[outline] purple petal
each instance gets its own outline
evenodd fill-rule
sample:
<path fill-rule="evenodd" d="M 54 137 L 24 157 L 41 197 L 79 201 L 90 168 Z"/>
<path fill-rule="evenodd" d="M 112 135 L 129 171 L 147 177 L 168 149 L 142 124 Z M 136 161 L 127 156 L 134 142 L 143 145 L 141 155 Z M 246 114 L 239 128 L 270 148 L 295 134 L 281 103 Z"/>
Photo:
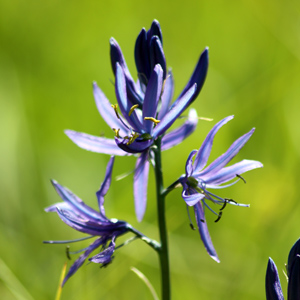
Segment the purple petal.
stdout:
<path fill-rule="evenodd" d="M 176 101 L 182 97 L 196 82 L 197 86 L 195 93 L 193 95 L 191 100 L 189 104 L 193 102 L 200 92 L 204 83 L 207 74 L 208 66 L 208 48 L 205 48 L 205 49 L 200 56 L 199 60 L 193 73 L 189 81 L 185 87 Z"/>
<path fill-rule="evenodd" d="M 125 138 L 127 139 L 119 138 L 115 137 L 115 140 L 118 146 L 119 147 L 126 152 L 134 154 L 135 153 L 139 153 L 143 152 L 153 144 L 153 140 L 152 139 L 148 140 L 142 140 L 139 138 L 138 138 L 131 143 L 129 143 L 129 139 Z"/>
<path fill-rule="evenodd" d="M 148 151 L 144 151 L 137 160 L 135 169 L 134 180 L 134 191 L 135 209 L 136 215 L 139 222 L 142 221 L 146 209 L 147 195 L 148 178 L 149 172 L 149 168 Z"/>
<path fill-rule="evenodd" d="M 82 265 L 91 252 L 93 251 L 105 242 L 103 238 L 98 238 L 91 244 L 83 254 L 79 256 L 79 257 L 74 263 L 69 270 L 63 281 L 62 285 L 63 287 L 66 282 Z"/>
<path fill-rule="evenodd" d="M 154 140 L 156 138 L 167 130 L 175 121 L 185 109 L 189 104 L 196 89 L 196 84 L 190 88 L 180 99 L 180 100 L 176 102 L 176 105 L 172 106 L 170 110 L 169 110 L 161 121 L 153 130 L 153 136 Z"/>
<path fill-rule="evenodd" d="M 96 194 L 98 200 L 98 204 L 100 212 L 103 216 L 105 216 L 104 203 L 104 197 L 108 191 L 109 187 L 110 187 L 112 172 L 114 161 L 114 157 L 112 156 L 109 161 L 107 166 L 104 180 L 99 190 Z"/>
<path fill-rule="evenodd" d="M 162 141 L 162 145 L 161 147 L 162 151 L 169 149 L 174 146 L 178 145 L 180 143 L 192 133 L 196 128 L 198 121 L 197 113 L 195 109 L 191 109 L 189 113 L 188 119 L 183 125 L 176 129 L 170 132 L 163 136 Z"/>
<path fill-rule="evenodd" d="M 253 129 L 249 131 L 249 132 L 242 136 L 233 143 L 226 152 L 219 157 L 213 162 L 203 171 L 199 173 L 199 176 L 204 177 L 204 176 L 208 177 L 211 176 L 216 173 L 225 166 L 228 162 L 232 160 L 245 144 L 249 139 L 252 135 L 255 129 L 253 127 Z"/>
<path fill-rule="evenodd" d="M 213 142 L 215 135 L 220 128 L 225 124 L 232 119 L 233 119 L 233 115 L 225 118 L 216 124 L 209 133 L 202 144 L 195 159 L 195 163 L 194 164 L 195 168 L 195 172 L 199 172 L 206 164 L 210 154 L 212 148 Z"/>
<path fill-rule="evenodd" d="M 139 92 L 136 88 L 135 83 L 129 71 L 124 57 L 122 53 L 121 49 L 118 44 L 114 38 L 110 38 L 110 46 L 111 63 L 113 70 L 113 71 L 116 76 L 116 64 L 119 63 L 123 70 L 125 75 L 127 92 L 129 98 L 133 104 L 137 104 L 142 105 L 143 100 Z"/>
<path fill-rule="evenodd" d="M 116 62 L 116 75 L 115 89 L 116 95 L 121 112 L 123 116 L 130 125 L 134 130 L 138 130 L 140 132 L 143 128 L 143 126 L 138 117 L 135 110 L 133 111 L 132 112 L 130 116 L 129 115 L 130 110 L 133 105 L 132 104 L 127 97 L 126 84 L 125 78 L 124 71 L 118 62 L 117 64 Z"/>
<path fill-rule="evenodd" d="M 205 197 L 205 195 L 197 192 L 192 194 L 187 193 L 187 191 L 185 188 L 182 193 L 182 197 L 184 201 L 185 201 L 188 206 L 192 206 L 196 205 L 199 201 Z"/>
<path fill-rule="evenodd" d="M 146 132 L 151 134 L 153 126 L 153 122 L 149 120 L 144 120 L 145 117 L 150 117 L 155 118 L 156 116 L 157 107 L 161 92 L 162 88 L 162 79 L 163 71 L 160 65 L 156 65 L 152 73 L 148 83 L 145 95 L 143 107 L 143 121 L 145 128 Z"/>
<path fill-rule="evenodd" d="M 209 233 L 207 225 L 205 218 L 203 207 L 201 202 L 198 202 L 194 207 L 195 214 L 196 220 L 200 235 L 202 241 L 208 253 L 215 261 L 219 263 L 220 261 L 218 257 L 215 249 L 212 243 Z"/>
<path fill-rule="evenodd" d="M 89 261 L 96 263 L 100 263 L 101 264 L 106 265 L 112 261 L 112 256 L 115 250 L 115 241 L 114 243 L 115 238 L 114 236 L 109 246 L 104 250 L 98 254 L 90 258 L 89 257 Z"/>
<path fill-rule="evenodd" d="M 93 86 L 93 91 L 96 104 L 97 107 L 100 114 L 110 128 L 120 129 L 120 134 L 125 136 L 128 132 L 128 128 L 124 126 L 124 125 L 116 115 L 115 111 L 111 105 L 111 104 L 102 91 L 97 85 L 94 81 Z"/>
<path fill-rule="evenodd" d="M 164 117 L 168 110 L 170 106 L 171 101 L 173 97 L 174 89 L 174 82 L 173 75 L 171 71 L 170 70 L 164 82 L 162 95 L 161 98 L 161 106 L 159 111 L 158 118 L 160 120 Z"/>
<path fill-rule="evenodd" d="M 266 299 L 269 300 L 284 300 L 284 299 L 279 278 L 277 268 L 274 262 L 271 258 L 269 258 L 266 275 L 265 281 L 266 293 Z"/>
<path fill-rule="evenodd" d="M 117 145 L 113 139 L 109 139 L 101 137 L 98 137 L 91 135 L 70 130 L 65 130 L 65 134 L 79 147 L 89 151 L 111 155 L 124 156 L 129 154 L 120 149 Z"/>
<path fill-rule="evenodd" d="M 254 169 L 263 167 L 262 163 L 258 161 L 250 160 L 244 160 L 242 161 L 237 163 L 231 166 L 223 168 L 218 172 L 211 176 L 205 177 L 207 176 L 201 176 L 201 179 L 206 182 L 204 183 L 208 186 L 213 189 L 213 185 L 219 185 L 227 182 L 235 178 L 237 178 L 237 175 L 240 175 L 246 172 Z"/>
<path fill-rule="evenodd" d="M 74 213 L 74 215 L 76 211 L 81 217 L 82 218 L 90 219 L 91 218 L 100 222 L 105 222 L 109 220 L 104 216 L 101 216 L 98 212 L 87 205 L 77 196 L 71 192 L 71 191 L 57 183 L 55 180 L 52 180 L 52 183 L 58 194 L 62 199 L 64 201 L 71 207 L 71 211 L 73 209 Z M 55 207 L 61 209 L 66 207 L 61 207 L 56 205 Z M 55 206 L 51 206 L 47 211 L 54 211 L 50 208 Z"/>
<path fill-rule="evenodd" d="M 186 163 L 185 169 L 186 175 L 186 177 L 190 177 L 193 173 L 193 158 L 197 152 L 197 150 L 193 150 L 189 155 L 187 160 Z"/>

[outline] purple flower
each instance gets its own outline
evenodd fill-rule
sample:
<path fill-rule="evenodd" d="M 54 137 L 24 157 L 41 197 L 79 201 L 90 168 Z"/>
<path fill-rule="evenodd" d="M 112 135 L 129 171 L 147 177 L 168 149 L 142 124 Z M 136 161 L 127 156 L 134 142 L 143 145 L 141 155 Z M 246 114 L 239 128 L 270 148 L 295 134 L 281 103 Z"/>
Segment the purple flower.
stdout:
<path fill-rule="evenodd" d="M 244 180 L 240 175 L 245 172 L 263 166 L 260 162 L 251 160 L 243 160 L 228 167 L 225 167 L 236 155 L 249 139 L 253 133 L 254 129 L 242 136 L 233 143 L 226 152 L 219 157 L 206 167 L 207 162 L 210 154 L 215 134 L 226 123 L 234 117 L 230 116 L 217 123 L 209 133 L 199 150 L 193 150 L 188 157 L 186 164 L 186 174 L 180 180 L 183 187 L 182 196 L 187 205 L 194 207 L 197 225 L 200 233 L 201 238 L 207 251 L 212 258 L 218 262 L 219 260 L 210 237 L 205 219 L 204 208 L 206 207 L 219 217 L 216 221 L 220 218 L 224 207 L 228 203 L 240 206 L 247 206 L 249 205 L 239 204 L 231 199 L 222 198 L 210 192 L 210 189 L 221 189 L 232 185 L 240 179 Z M 207 203 L 208 200 L 216 204 L 222 205 L 219 213 L 214 212 Z M 238 179 L 233 182 L 229 182 L 236 178 Z M 194 162 L 192 161 L 195 155 Z M 225 183 L 229 184 L 223 185 Z"/>
<path fill-rule="evenodd" d="M 206 76 L 208 65 L 208 49 L 204 50 L 189 81 L 177 99 L 171 104 L 174 87 L 173 77 L 170 71 L 166 76 L 166 65 L 162 45 L 162 37 L 159 23 L 154 21 L 149 31 L 142 30 L 137 39 L 135 53 L 136 63 L 140 78 L 145 78 L 135 83 L 131 76 L 120 48 L 115 40 L 111 38 L 111 58 L 113 70 L 115 74 L 115 89 L 118 105 L 112 105 L 98 86 L 94 83 L 94 95 L 99 112 L 110 128 L 115 131 L 115 140 L 102 137 L 98 137 L 69 130 L 65 131 L 70 139 L 80 147 L 90 151 L 121 156 L 140 153 L 136 164 L 134 180 L 134 193 L 136 214 L 139 221 L 143 218 L 146 208 L 147 188 L 149 164 L 151 157 L 151 148 L 157 139 L 161 137 L 162 150 L 166 150 L 178 144 L 195 130 L 197 123 L 197 115 L 195 110 L 190 110 L 188 118 L 182 126 L 168 133 L 165 133 L 198 95 L 202 87 Z M 117 112 L 119 107 L 121 114 Z"/>
<path fill-rule="evenodd" d="M 89 235 L 87 238 L 97 237 L 97 239 L 85 249 L 83 254 L 76 260 L 69 270 L 63 281 L 62 285 L 76 272 L 90 254 L 93 251 L 97 248 L 101 247 L 102 251 L 98 254 L 90 258 L 89 260 L 96 263 L 100 263 L 104 266 L 111 262 L 115 247 L 115 241 L 117 237 L 129 231 L 131 227 L 128 223 L 114 219 L 108 219 L 105 214 L 104 205 L 104 198 L 110 186 L 114 158 L 112 157 L 108 163 L 104 180 L 99 190 L 96 194 L 98 200 L 99 212 L 86 205 L 82 200 L 66 188 L 60 185 L 55 181 L 51 181 L 57 192 L 64 202 L 57 203 L 45 209 L 46 212 L 56 212 L 64 223 L 76 230 Z M 46 243 L 66 243 L 69 241 L 50 241 Z M 111 241 L 108 247 L 105 247 L 109 241 Z"/>
<path fill-rule="evenodd" d="M 291 249 L 288 258 L 287 269 L 288 283 L 288 287 L 287 300 L 296 300 L 300 299 L 300 239 L 298 239 Z M 271 258 L 269 258 L 266 275 L 265 281 L 266 291 L 266 300 L 284 300 L 283 294 L 278 273 L 277 268 L 275 264 Z"/>

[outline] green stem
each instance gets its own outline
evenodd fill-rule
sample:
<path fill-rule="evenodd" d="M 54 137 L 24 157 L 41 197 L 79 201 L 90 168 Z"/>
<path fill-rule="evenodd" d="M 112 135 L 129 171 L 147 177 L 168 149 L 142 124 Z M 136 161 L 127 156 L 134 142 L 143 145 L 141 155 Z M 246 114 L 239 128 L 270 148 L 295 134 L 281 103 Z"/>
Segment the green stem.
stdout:
<path fill-rule="evenodd" d="M 166 225 L 165 204 L 165 195 L 168 193 L 164 193 L 163 180 L 162 168 L 161 163 L 161 138 L 158 138 L 155 143 L 156 145 L 156 149 L 154 149 L 154 157 L 155 165 L 154 165 L 156 184 L 157 204 L 158 216 L 158 220 L 160 240 L 161 246 L 158 252 L 160 264 L 161 274 L 161 279 L 162 285 L 161 289 L 162 295 L 162 300 L 171 300 L 170 285 L 170 278 L 169 263 L 168 248 L 167 229 Z"/>

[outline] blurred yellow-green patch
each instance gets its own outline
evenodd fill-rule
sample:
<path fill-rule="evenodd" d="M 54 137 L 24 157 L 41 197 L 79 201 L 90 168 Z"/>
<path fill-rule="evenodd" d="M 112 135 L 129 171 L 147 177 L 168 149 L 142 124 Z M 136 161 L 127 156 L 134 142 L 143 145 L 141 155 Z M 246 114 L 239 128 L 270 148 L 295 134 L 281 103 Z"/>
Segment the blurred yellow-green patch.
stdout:
<path fill-rule="evenodd" d="M 290 248 L 300 235 L 300 204 L 298 192 L 300 157 L 300 38 L 299 34 L 300 2 L 295 0 L 189 1 L 112 1 L 0 0 L 0 184 L 1 198 L 0 221 L 0 254 L 1 260 L 0 299 L 17 300 L 16 293 L 27 299 L 55 300 L 57 288 L 57 277 L 65 260 L 65 245 L 45 245 L 42 240 L 63 240 L 83 237 L 80 233 L 68 228 L 55 214 L 45 213 L 44 208 L 60 200 L 49 181 L 55 179 L 78 195 L 89 205 L 96 208 L 96 192 L 102 182 L 109 157 L 80 149 L 64 135 L 63 130 L 71 129 L 96 135 L 115 136 L 97 112 L 92 93 L 92 82 L 96 81 L 112 103 L 116 103 L 109 54 L 109 39 L 113 36 L 121 47 L 132 75 L 136 79 L 133 53 L 135 40 L 142 27 L 149 28 L 153 19 L 158 19 L 162 27 L 164 48 L 168 67 L 172 67 L 175 80 L 175 96 L 179 95 L 189 78 L 204 47 L 209 46 L 210 62 L 207 79 L 199 96 L 192 106 L 197 109 L 199 115 L 214 121 L 199 120 L 196 132 L 180 145 L 163 153 L 164 182 L 166 186 L 183 173 L 186 159 L 191 150 L 199 148 L 206 135 L 215 123 L 225 117 L 234 114 L 235 118 L 222 128 L 216 136 L 210 162 L 226 150 L 233 141 L 253 127 L 257 130 L 235 160 L 252 159 L 261 161 L 265 167 L 242 175 L 247 180 L 222 191 L 222 195 L 242 203 L 250 203 L 250 208 L 227 206 L 220 221 L 214 224 L 215 216 L 208 215 L 208 226 L 221 263 L 217 264 L 208 256 L 197 232 L 190 229 L 185 205 L 181 197 L 181 188 L 167 196 L 167 214 L 172 275 L 172 299 L 244 299 L 265 299 L 264 280 L 269 255 L 276 262 L 284 292 L 287 283 L 282 271 Z M 147 277 L 160 296 L 160 287 L 157 255 L 143 241 L 136 241 L 116 251 L 114 261 L 106 269 L 86 262 L 64 286 L 61 299 L 153 299 L 146 285 L 137 283 L 136 275 L 130 270 L 133 265 Z M 148 236 L 158 239 L 153 169 L 150 171 L 147 212 L 142 223 L 135 221 L 131 174 L 120 181 L 113 180 L 105 205 L 108 217 L 126 220 Z M 136 159 L 116 157 L 113 178 L 133 170 Z M 82 242 L 71 245 L 70 250 L 75 251 L 84 248 L 87 244 Z M 77 256 L 73 254 L 70 266 Z"/>

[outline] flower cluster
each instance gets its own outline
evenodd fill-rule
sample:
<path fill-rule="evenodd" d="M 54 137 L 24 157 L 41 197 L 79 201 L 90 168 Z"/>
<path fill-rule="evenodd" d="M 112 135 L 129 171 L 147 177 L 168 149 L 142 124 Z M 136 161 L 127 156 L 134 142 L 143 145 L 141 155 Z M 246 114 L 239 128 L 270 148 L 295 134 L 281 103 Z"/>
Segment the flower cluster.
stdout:
<path fill-rule="evenodd" d="M 142 29 L 137 38 L 134 51 L 138 78 L 135 82 L 130 73 L 120 47 L 114 38 L 110 39 L 110 54 L 112 67 L 115 78 L 115 91 L 117 104 L 111 103 L 96 83 L 92 84 L 94 96 L 99 113 L 114 133 L 114 138 L 100 137 L 69 130 L 64 131 L 68 137 L 81 148 L 95 152 L 112 155 L 107 167 L 104 180 L 97 194 L 99 211 L 92 209 L 70 191 L 56 182 L 52 182 L 56 190 L 63 201 L 46 208 L 46 212 L 56 212 L 67 225 L 80 232 L 88 234 L 88 238 L 96 237 L 95 241 L 83 250 L 83 254 L 74 262 L 64 280 L 63 284 L 73 275 L 95 249 L 101 248 L 100 252 L 88 260 L 105 265 L 111 262 L 118 237 L 129 232 L 144 241 L 159 253 L 163 277 L 168 277 L 169 272 L 168 263 L 166 226 L 164 210 L 165 196 L 180 183 L 183 187 L 182 196 L 187 205 L 194 208 L 196 220 L 201 238 L 209 255 L 218 262 L 220 262 L 211 240 L 205 219 L 205 207 L 216 214 L 218 221 L 227 203 L 240 206 L 248 206 L 230 199 L 217 196 L 210 190 L 225 188 L 244 178 L 240 174 L 263 166 L 259 161 L 243 160 L 230 166 L 226 166 L 237 154 L 253 134 L 254 128 L 236 140 L 227 151 L 206 167 L 212 147 L 214 138 L 219 129 L 234 117 L 232 116 L 225 118 L 216 124 L 209 133 L 199 150 L 193 150 L 186 161 L 185 174 L 175 180 L 167 190 L 163 188 L 161 164 L 161 152 L 179 144 L 195 130 L 198 120 L 196 110 L 190 109 L 187 118 L 183 124 L 175 129 L 168 131 L 178 118 L 193 102 L 201 90 L 205 80 L 208 68 L 208 48 L 204 49 L 189 80 L 178 97 L 173 100 L 174 82 L 172 73 L 167 67 L 163 46 L 162 32 L 158 21 L 154 20 L 149 30 Z M 150 164 L 155 168 L 158 211 L 161 243 L 149 239 L 126 222 L 107 218 L 104 209 L 104 197 L 110 187 L 114 156 L 127 156 L 128 154 L 137 156 L 134 174 L 134 192 L 135 210 L 138 221 L 142 220 L 146 210 L 148 177 Z M 164 299 L 169 299 L 169 280 L 164 278 Z M 209 202 L 222 206 L 217 214 L 210 206 Z M 73 241 L 51 241 L 47 243 L 65 243 Z"/>
<path fill-rule="evenodd" d="M 135 84 L 126 65 L 125 59 L 117 42 L 112 37 L 110 41 L 112 69 L 115 75 L 115 91 L 118 104 L 112 105 L 98 86 L 94 82 L 94 97 L 100 114 L 109 126 L 115 133 L 115 139 L 94 136 L 69 130 L 65 132 L 70 139 L 81 148 L 95 152 L 121 156 L 140 153 L 135 166 L 134 187 L 135 208 L 138 221 L 141 221 L 145 213 L 147 197 L 147 187 L 149 167 L 149 162 L 151 158 L 151 149 L 157 138 L 161 137 L 162 150 L 166 150 L 180 143 L 195 130 L 197 123 L 197 115 L 195 110 L 191 110 L 185 123 L 178 128 L 166 134 L 166 132 L 176 120 L 195 99 L 199 93 L 205 80 L 208 67 L 208 48 L 203 51 L 192 75 L 185 87 L 176 100 L 172 101 L 174 88 L 174 84 L 172 72 L 166 70 L 166 61 L 162 46 L 162 34 L 158 21 L 154 20 L 149 31 L 142 29 L 136 41 L 135 50 L 135 59 L 139 78 Z M 117 111 L 119 107 L 121 114 Z"/>

